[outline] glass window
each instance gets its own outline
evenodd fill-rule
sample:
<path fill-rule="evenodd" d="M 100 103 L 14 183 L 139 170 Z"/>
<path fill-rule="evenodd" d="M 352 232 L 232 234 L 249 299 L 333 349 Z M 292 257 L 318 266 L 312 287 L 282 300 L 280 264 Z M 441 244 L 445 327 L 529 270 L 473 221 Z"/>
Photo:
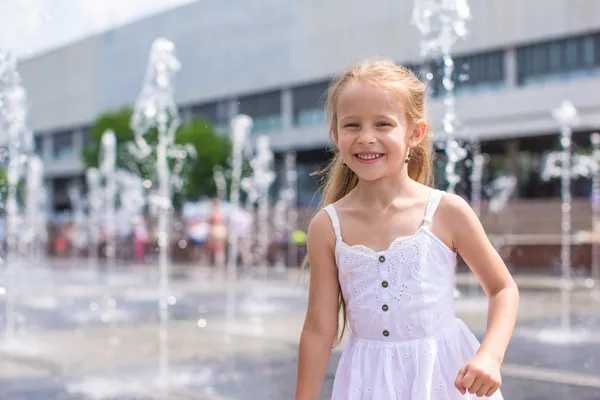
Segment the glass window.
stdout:
<path fill-rule="evenodd" d="M 593 66 L 596 58 L 595 55 L 595 48 L 594 37 L 591 36 L 584 38 L 582 51 L 583 65 L 586 66 Z"/>
<path fill-rule="evenodd" d="M 550 78 L 562 78 L 586 74 L 595 71 L 600 71 L 600 34 L 592 34 L 524 46 L 517 49 L 517 63 L 519 84 L 523 84 L 544 81 Z"/>
<path fill-rule="evenodd" d="M 325 123 L 325 108 L 326 94 L 329 82 L 321 82 L 305 86 L 299 87 L 293 89 L 294 124 L 298 126 L 305 126 L 321 124 Z"/>
<path fill-rule="evenodd" d="M 215 125 L 218 130 L 226 129 L 228 124 L 229 117 L 228 108 L 228 102 L 224 100 L 223 101 L 219 101 L 196 105 L 189 108 L 189 111 L 192 118 L 200 118 L 208 121 Z"/>
<path fill-rule="evenodd" d="M 71 158 L 74 156 L 73 133 L 74 132 L 69 131 L 65 132 L 61 132 L 53 134 L 53 154 L 55 159 L 59 160 Z"/>
<path fill-rule="evenodd" d="M 281 108 L 281 91 L 274 91 L 265 93 L 238 98 L 239 106 L 239 112 L 248 115 L 253 118 L 253 127 L 252 134 L 264 133 L 281 129 L 282 125 Z"/>
<path fill-rule="evenodd" d="M 43 155 L 43 137 L 38 135 L 37 135 L 35 136 L 34 137 L 34 152 L 38 155 Z"/>
<path fill-rule="evenodd" d="M 454 58 L 454 64 L 455 68 L 452 77 L 455 84 L 455 92 L 488 89 L 501 86 L 505 81 L 504 50 L 499 50 L 490 52 L 464 56 L 458 56 Z M 442 82 L 444 71 L 444 67 L 440 59 L 431 65 L 430 70 L 433 75 L 433 78 L 431 83 L 434 96 L 442 94 L 444 90 Z"/>
<path fill-rule="evenodd" d="M 574 67 L 578 66 L 578 58 L 579 54 L 578 49 L 578 42 L 575 40 L 569 40 L 566 44 L 566 51 L 565 56 L 567 69 L 570 69 Z"/>
<path fill-rule="evenodd" d="M 549 71 L 558 71 L 562 70 L 563 66 L 562 47 L 562 43 L 558 42 L 559 43 L 551 43 L 549 46 Z"/>

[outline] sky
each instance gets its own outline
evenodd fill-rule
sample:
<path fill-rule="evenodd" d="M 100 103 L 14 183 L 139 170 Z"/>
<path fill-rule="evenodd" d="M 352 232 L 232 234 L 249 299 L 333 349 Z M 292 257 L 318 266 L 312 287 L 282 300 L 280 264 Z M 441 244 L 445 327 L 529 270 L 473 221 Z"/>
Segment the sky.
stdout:
<path fill-rule="evenodd" d="M 119 25 L 162 11 L 198 0 L 0 0 L 0 49 L 9 50 L 14 52 L 21 57 L 28 57 L 72 42 Z"/>

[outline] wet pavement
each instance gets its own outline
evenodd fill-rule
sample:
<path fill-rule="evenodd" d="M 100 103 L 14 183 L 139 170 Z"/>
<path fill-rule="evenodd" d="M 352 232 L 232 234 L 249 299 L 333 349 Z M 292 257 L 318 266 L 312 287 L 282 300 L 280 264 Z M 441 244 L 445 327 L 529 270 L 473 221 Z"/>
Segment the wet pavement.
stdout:
<path fill-rule="evenodd" d="M 159 390 L 157 278 L 150 267 L 121 269 L 112 281 L 111 290 L 106 290 L 106 280 L 84 270 L 38 268 L 30 273 L 27 282 L 22 282 L 16 306 L 23 331 L 13 342 L 0 341 L 0 400 L 103 399 L 125 400 L 164 399 L 248 400 L 265 399 L 293 399 L 295 383 L 297 343 L 302 325 L 307 293 L 304 277 L 299 284 L 296 271 L 269 275 L 267 281 L 246 279 L 231 283 L 214 276 L 208 269 L 184 267 L 175 268 L 171 285 L 168 374 L 171 390 L 168 394 Z M 572 294 L 572 324 L 577 329 L 585 327 L 587 333 L 578 342 L 541 340 L 535 333 L 560 327 L 559 295 L 554 288 L 545 283 L 543 287 L 522 288 L 518 328 L 506 354 L 503 391 L 505 399 L 520 400 L 600 399 L 600 302 L 582 288 Z M 480 338 L 485 330 L 486 314 L 485 299 L 457 300 L 457 313 Z M 341 349 L 336 349 L 332 356 L 321 398 L 328 399 Z M 114 299 L 115 310 L 112 321 L 106 319 L 107 298 Z M 4 296 L 0 296 L 0 319 L 4 319 Z"/>

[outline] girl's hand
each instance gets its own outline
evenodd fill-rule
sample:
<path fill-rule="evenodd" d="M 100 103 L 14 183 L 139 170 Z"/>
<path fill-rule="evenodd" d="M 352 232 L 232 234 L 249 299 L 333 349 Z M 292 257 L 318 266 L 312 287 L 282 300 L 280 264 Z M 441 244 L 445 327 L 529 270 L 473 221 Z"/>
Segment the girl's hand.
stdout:
<path fill-rule="evenodd" d="M 501 364 L 494 357 L 484 354 L 478 354 L 461 368 L 458 373 L 455 383 L 456 388 L 464 395 L 468 389 L 469 393 L 478 395 L 476 397 L 490 396 L 496 392 L 501 385 L 501 375 L 500 370 Z"/>

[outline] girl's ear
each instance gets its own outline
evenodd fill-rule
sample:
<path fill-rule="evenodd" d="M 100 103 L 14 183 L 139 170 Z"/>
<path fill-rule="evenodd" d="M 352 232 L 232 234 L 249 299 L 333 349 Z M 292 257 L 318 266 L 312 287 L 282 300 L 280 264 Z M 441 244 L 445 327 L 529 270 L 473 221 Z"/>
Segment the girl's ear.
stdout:
<path fill-rule="evenodd" d="M 428 130 L 428 125 L 426 121 L 421 119 L 414 122 L 412 129 L 409 145 L 414 147 L 420 143 L 424 139 L 427 134 Z"/>

